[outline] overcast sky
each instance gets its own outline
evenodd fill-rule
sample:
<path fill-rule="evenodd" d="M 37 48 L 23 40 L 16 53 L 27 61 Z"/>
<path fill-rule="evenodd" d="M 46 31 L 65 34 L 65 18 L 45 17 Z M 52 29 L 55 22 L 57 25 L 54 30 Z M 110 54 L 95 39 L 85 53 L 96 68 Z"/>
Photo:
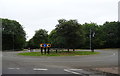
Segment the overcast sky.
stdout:
<path fill-rule="evenodd" d="M 84 24 L 82 23 L 89 22 L 87 23 L 94 22 L 98 24 L 102 24 L 107 21 L 118 21 L 118 1 L 120 0 L 0 0 L 0 9 L 1 9 L 0 13 L 0 17 L 2 18 L 6 18 L 18 21 L 22 26 L 23 24 L 24 29 L 26 32 L 28 37 L 27 40 L 29 40 L 34 35 L 35 31 L 36 30 L 41 29 L 45 29 L 49 32 L 53 29 L 54 29 L 56 24 L 58 24 L 57 20 L 62 19 L 68 19 L 66 20 L 73 19 L 77 19 L 79 23 Z"/>

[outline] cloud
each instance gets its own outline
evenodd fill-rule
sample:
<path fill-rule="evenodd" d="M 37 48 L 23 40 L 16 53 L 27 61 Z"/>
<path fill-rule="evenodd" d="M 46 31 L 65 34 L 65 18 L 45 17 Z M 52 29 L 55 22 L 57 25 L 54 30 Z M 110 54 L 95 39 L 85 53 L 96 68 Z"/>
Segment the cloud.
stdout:
<path fill-rule="evenodd" d="M 34 31 L 40 29 L 38 28 L 45 29 L 50 32 L 55 26 L 57 24 L 57 20 L 62 18 L 69 19 L 76 19 L 80 22 L 79 23 L 91 22 L 89 21 L 95 22 L 99 24 L 101 24 L 105 22 L 106 20 L 108 21 L 117 20 L 118 10 L 118 4 L 117 6 L 119 0 L 0 0 L 0 10 L 1 8 L 2 12 L 0 12 L 0 17 L 12 19 L 16 20 L 22 24 L 25 28 L 25 30 L 27 33 L 29 37 L 27 38 L 29 39 L 34 35 Z"/>

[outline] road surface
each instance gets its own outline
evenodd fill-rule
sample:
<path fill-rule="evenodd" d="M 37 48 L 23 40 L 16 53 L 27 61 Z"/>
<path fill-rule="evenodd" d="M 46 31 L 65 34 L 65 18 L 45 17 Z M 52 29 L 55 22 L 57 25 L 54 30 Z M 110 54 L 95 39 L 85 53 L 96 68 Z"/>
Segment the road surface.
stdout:
<path fill-rule="evenodd" d="M 50 57 L 40 56 L 42 57 L 21 56 L 15 55 L 20 52 L 3 52 L 2 57 L 2 73 L 5 74 L 65 74 L 82 75 L 80 76 L 84 75 L 86 76 L 88 74 L 92 76 L 92 75 L 96 73 L 94 73 L 90 71 L 87 70 L 91 68 L 108 67 L 117 67 L 118 65 L 118 50 L 116 49 L 97 49 L 99 50 L 94 50 L 99 52 L 102 53 L 97 55 L 81 56 L 72 56 Z M 104 75 L 99 75 L 102 76 Z M 96 76 L 98 76 L 97 74 Z"/>

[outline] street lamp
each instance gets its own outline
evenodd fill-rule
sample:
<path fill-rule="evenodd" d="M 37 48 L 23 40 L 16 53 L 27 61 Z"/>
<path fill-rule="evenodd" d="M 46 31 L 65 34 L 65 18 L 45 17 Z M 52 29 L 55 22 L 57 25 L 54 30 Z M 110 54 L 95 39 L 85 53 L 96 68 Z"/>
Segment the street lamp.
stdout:
<path fill-rule="evenodd" d="M 12 32 L 13 38 L 13 52 L 14 50 L 14 31 Z"/>
<path fill-rule="evenodd" d="M 92 33 L 91 28 L 90 30 L 90 49 L 93 53 L 94 51 L 93 44 L 92 43 L 93 39 L 91 39 L 95 36 L 95 32 Z"/>
<path fill-rule="evenodd" d="M 90 40 L 90 51 L 91 49 L 91 28 L 90 31 L 90 36 L 89 34 Z"/>

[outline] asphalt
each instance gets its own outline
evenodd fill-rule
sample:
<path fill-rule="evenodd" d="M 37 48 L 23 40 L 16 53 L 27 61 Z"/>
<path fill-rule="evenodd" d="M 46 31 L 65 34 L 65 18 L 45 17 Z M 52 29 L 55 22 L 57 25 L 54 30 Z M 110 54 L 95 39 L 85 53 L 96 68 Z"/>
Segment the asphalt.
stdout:
<path fill-rule="evenodd" d="M 37 75 L 42 74 L 51 74 L 55 75 L 56 74 L 69 75 L 73 75 L 90 76 L 107 76 L 102 73 L 94 72 L 93 72 L 88 69 L 92 68 L 107 67 L 117 67 L 118 65 L 118 49 L 97 49 L 99 50 L 94 50 L 100 52 L 100 54 L 96 55 L 74 56 L 68 56 L 52 57 L 48 57 L 42 56 L 38 57 L 24 56 L 19 56 L 16 54 L 20 52 L 3 52 L 2 55 L 2 74 L 33 74 Z M 87 50 L 83 50 L 81 51 L 85 51 Z"/>

